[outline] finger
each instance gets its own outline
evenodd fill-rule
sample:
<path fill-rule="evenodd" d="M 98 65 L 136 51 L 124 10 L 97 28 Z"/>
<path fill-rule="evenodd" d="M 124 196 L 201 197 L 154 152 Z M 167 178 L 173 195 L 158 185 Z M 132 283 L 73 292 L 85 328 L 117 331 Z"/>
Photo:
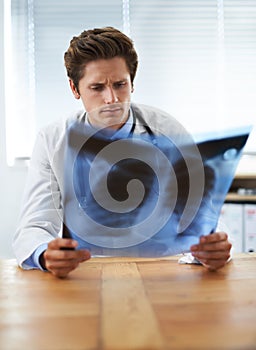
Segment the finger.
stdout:
<path fill-rule="evenodd" d="M 51 272 L 53 275 L 59 278 L 65 278 L 70 272 L 76 268 L 77 267 L 72 268 L 68 267 L 70 268 L 65 268 L 53 269 Z"/>
<path fill-rule="evenodd" d="M 78 251 L 55 251 L 45 252 L 45 253 L 49 253 L 48 259 L 46 259 L 45 265 L 48 271 L 49 271 L 58 277 L 66 277 L 68 273 L 77 268 L 80 263 L 84 261 L 89 259 L 91 256 L 89 251 L 85 250 L 82 250 Z M 59 253 L 60 252 L 62 256 L 64 252 L 64 255 L 65 259 L 55 259 L 54 254 L 54 253 Z M 70 259 L 70 255 L 74 257 Z M 75 253 L 75 255 L 73 254 L 71 253 Z M 46 255 L 47 258 L 47 254 Z"/>
<path fill-rule="evenodd" d="M 77 267 L 79 263 L 79 261 L 77 260 L 47 260 L 46 262 L 46 266 L 49 271 L 57 270 L 62 269 L 71 269 L 71 270 Z"/>
<path fill-rule="evenodd" d="M 212 243 L 216 242 L 225 241 L 228 239 L 228 235 L 224 232 L 215 232 L 213 233 L 205 236 L 201 236 L 199 242 L 203 244 L 208 243 Z"/>
<path fill-rule="evenodd" d="M 211 251 L 213 252 L 205 251 L 199 251 L 195 252 L 192 252 L 192 255 L 196 258 L 200 260 L 228 260 L 230 256 L 230 252 L 228 251 Z"/>
<path fill-rule="evenodd" d="M 47 249 L 44 254 L 45 260 L 48 261 L 56 261 L 65 262 L 69 265 L 71 261 L 76 261 L 81 262 L 87 260 L 91 257 L 90 252 L 87 250 L 60 250 Z"/>
<path fill-rule="evenodd" d="M 200 261 L 204 267 L 205 267 L 210 271 L 215 271 L 225 266 L 226 264 L 226 260 L 205 260 L 204 259 L 200 260 Z"/>
<path fill-rule="evenodd" d="M 57 238 L 48 243 L 48 249 L 53 250 L 58 250 L 62 248 L 73 248 L 73 249 L 77 247 L 78 243 L 78 242 L 72 239 L 69 239 Z"/>
<path fill-rule="evenodd" d="M 198 244 L 195 244 L 190 247 L 191 251 L 205 251 L 210 250 L 208 251 L 222 250 L 220 251 L 226 250 L 230 250 L 232 246 L 232 244 L 228 241 L 228 237 L 226 233 L 222 232 L 218 232 L 207 236 L 204 236 L 200 237 L 200 240 Z"/>
<path fill-rule="evenodd" d="M 221 252 L 226 251 L 230 251 L 231 247 L 232 247 L 231 243 L 228 241 L 222 241 L 220 242 L 204 244 L 200 244 L 191 246 L 191 252 L 195 252 L 206 251 L 210 252 L 219 251 Z"/>

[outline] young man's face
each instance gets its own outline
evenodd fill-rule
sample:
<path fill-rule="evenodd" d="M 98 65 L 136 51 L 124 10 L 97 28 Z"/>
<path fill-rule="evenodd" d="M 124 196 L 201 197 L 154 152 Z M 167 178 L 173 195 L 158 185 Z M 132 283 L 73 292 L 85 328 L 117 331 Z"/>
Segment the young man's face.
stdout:
<path fill-rule="evenodd" d="M 89 122 L 94 126 L 99 128 L 106 127 L 114 129 L 118 129 L 125 123 L 128 118 L 131 97 L 132 87 L 130 76 L 125 60 L 120 57 L 115 57 L 111 59 L 101 59 L 90 62 L 86 65 L 83 78 L 78 82 L 79 94 L 71 80 L 70 81 L 70 85 L 75 98 L 79 99 L 80 97 L 88 114 Z"/>

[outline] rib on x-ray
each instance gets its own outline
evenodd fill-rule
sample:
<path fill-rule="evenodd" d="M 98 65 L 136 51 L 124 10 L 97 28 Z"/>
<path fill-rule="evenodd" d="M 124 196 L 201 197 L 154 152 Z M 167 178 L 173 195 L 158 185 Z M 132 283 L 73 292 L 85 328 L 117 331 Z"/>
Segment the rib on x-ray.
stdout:
<path fill-rule="evenodd" d="M 75 122 L 70 125 L 67 135 L 65 155 L 64 221 L 65 233 L 79 241 L 79 248 L 88 248 L 92 255 L 160 257 L 189 251 L 191 245 L 197 243 L 200 236 L 209 234 L 216 229 L 220 212 L 235 173 L 244 146 L 251 128 L 228 131 L 207 138 L 207 136 L 196 142 L 188 134 L 178 138 L 160 133 L 132 134 L 125 138 L 111 139 L 102 130 L 92 133 L 81 123 Z"/>

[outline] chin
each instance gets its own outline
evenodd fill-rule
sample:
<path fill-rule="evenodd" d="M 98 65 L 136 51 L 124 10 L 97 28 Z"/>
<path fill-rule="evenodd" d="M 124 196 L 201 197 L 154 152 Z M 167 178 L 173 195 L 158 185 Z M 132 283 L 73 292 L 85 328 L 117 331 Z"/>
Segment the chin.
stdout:
<path fill-rule="evenodd" d="M 112 119 L 111 121 L 107 121 L 104 123 L 104 127 L 109 128 L 115 130 L 119 129 L 125 122 L 123 119 Z"/>

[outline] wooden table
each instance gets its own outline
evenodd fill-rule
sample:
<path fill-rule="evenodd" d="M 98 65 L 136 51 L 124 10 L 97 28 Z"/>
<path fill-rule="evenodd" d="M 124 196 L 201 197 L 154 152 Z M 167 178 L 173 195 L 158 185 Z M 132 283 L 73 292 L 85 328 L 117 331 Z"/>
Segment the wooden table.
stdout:
<path fill-rule="evenodd" d="M 194 350 L 230 349 L 235 350 L 256 349 L 256 253 L 237 255 L 226 267 L 216 272 L 209 272 L 201 266 L 179 265 L 176 257 L 165 259 L 128 259 L 122 258 L 92 259 L 82 265 L 65 279 L 58 279 L 50 274 L 39 271 L 21 271 L 13 260 L 0 260 L 0 314 L 1 318 L 0 331 L 0 350 L 50 350 L 107 349 L 111 350 L 142 349 L 179 349 Z"/>

